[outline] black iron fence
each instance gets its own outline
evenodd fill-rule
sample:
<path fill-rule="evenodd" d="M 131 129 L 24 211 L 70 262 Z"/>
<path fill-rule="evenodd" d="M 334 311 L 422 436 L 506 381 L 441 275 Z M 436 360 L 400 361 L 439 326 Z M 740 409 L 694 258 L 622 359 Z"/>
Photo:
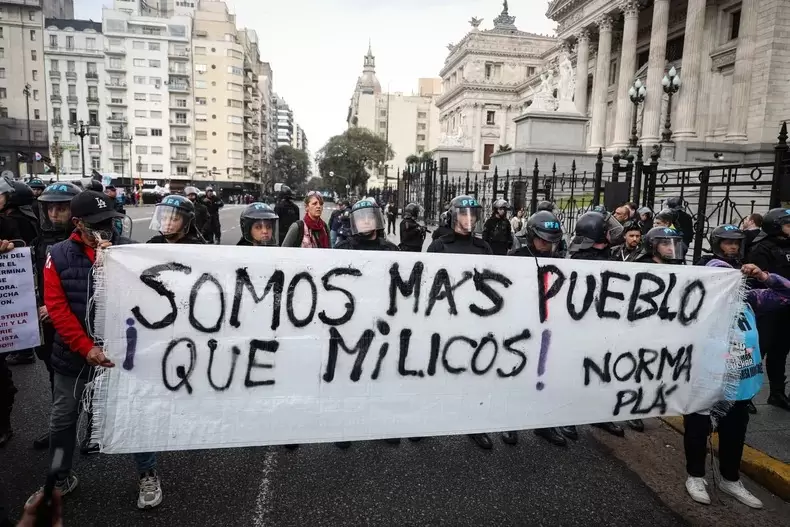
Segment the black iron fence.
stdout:
<path fill-rule="evenodd" d="M 659 169 L 660 146 L 653 147 L 647 156 L 641 146 L 634 154 L 625 153 L 613 156 L 610 170 L 604 168 L 603 153 L 599 151 L 593 172 L 577 171 L 574 161 L 569 172 L 558 172 L 556 166 L 540 167 L 536 159 L 534 167 L 502 172 L 497 168 L 492 172 L 441 173 L 438 162 L 428 161 L 413 165 L 398 175 L 398 186 L 370 190 L 373 196 L 385 202 L 391 199 L 401 207 L 413 202 L 421 205 L 426 223 L 436 223 L 452 197 L 463 194 L 474 196 L 482 205 L 486 215 L 490 215 L 494 201 L 501 198 L 509 201 L 514 210 L 524 209 L 528 213 L 534 213 L 539 201 L 552 201 L 566 232 L 573 232 L 577 218 L 595 206 L 603 205 L 609 210 L 630 201 L 658 212 L 668 197 L 681 197 L 695 224 L 695 238 L 691 249 L 695 261 L 706 247 L 709 230 L 723 223 L 737 223 L 753 212 L 764 212 L 790 200 L 790 161 L 787 126 L 783 123 L 775 149 L 775 159 L 771 162 L 668 169 Z"/>

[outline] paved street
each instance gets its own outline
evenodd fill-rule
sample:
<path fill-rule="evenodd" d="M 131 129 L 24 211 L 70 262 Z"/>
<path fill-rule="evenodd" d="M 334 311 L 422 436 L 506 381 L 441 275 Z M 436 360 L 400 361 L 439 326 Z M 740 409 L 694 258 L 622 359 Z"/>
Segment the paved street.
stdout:
<path fill-rule="evenodd" d="M 75 468 L 82 481 L 78 490 L 66 499 L 65 526 L 166 526 L 223 525 L 244 526 L 443 525 L 660 526 L 693 525 L 734 527 L 790 525 L 790 506 L 747 480 L 746 484 L 765 502 L 766 510 L 754 512 L 722 495 L 708 508 L 690 502 L 683 486 L 685 475 L 681 436 L 656 420 L 650 420 L 647 434 L 629 433 L 625 439 L 614 438 L 583 426 L 581 440 L 566 449 L 554 447 L 524 431 L 516 447 L 505 446 L 495 433 L 493 451 L 480 451 L 467 437 L 436 437 L 394 446 L 381 442 L 356 443 L 346 452 L 328 444 L 305 445 L 293 452 L 280 447 L 162 453 L 159 467 L 166 497 L 160 508 L 142 513 L 135 508 L 137 487 L 132 460 L 127 455 L 99 455 L 75 459 Z M 31 441 L 47 427 L 49 393 L 46 371 L 42 363 L 12 369 L 19 392 L 13 415 L 16 436 L 0 454 L 0 493 L 16 517 L 28 495 L 44 482 L 47 453 L 32 450 Z M 243 206 L 227 206 L 222 210 L 223 244 L 235 244 L 239 239 L 238 216 Z M 147 230 L 152 208 L 131 209 L 129 214 L 135 220 L 133 237 L 140 242 L 155 234 Z"/>

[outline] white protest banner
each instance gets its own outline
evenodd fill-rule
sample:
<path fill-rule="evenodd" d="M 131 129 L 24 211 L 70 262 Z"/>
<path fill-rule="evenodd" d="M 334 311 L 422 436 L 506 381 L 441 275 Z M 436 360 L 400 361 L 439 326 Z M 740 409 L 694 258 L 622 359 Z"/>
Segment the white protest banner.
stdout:
<path fill-rule="evenodd" d="M 105 259 L 105 281 L 124 286 L 110 289 L 97 303 L 97 317 L 103 314 L 106 352 L 117 366 L 98 378 L 94 398 L 94 436 L 104 452 L 119 453 L 439 435 L 522 429 L 688 413 L 708 408 L 722 397 L 729 327 L 736 318 L 741 282 L 739 272 L 696 267 L 459 255 L 177 245 L 137 245 L 110 248 Z"/>
<path fill-rule="evenodd" d="M 40 333 L 34 275 L 30 248 L 19 248 L 0 255 L 0 353 L 7 353 L 32 348 L 40 345 Z"/>

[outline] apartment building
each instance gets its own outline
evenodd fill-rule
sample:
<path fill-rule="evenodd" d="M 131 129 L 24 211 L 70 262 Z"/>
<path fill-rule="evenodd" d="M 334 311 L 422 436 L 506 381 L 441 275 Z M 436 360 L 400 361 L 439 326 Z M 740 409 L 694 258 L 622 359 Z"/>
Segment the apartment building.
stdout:
<path fill-rule="evenodd" d="M 45 75 L 43 21 L 42 6 L 46 3 L 39 0 L 0 0 L 0 174 L 15 177 L 28 172 L 39 173 L 43 167 L 36 163 L 20 164 L 17 157 L 17 151 L 32 159 L 36 151 L 46 156 L 49 151 Z"/>
<path fill-rule="evenodd" d="M 260 56 L 257 33 L 253 30 L 249 29 L 243 29 L 239 31 L 239 40 L 244 49 L 244 99 L 245 117 L 244 179 L 248 181 L 262 181 L 262 158 L 261 139 L 263 131 L 263 126 L 261 122 L 261 111 L 262 97 L 259 84 L 259 75 L 263 68 Z"/>
<path fill-rule="evenodd" d="M 297 122 L 294 127 L 295 130 L 293 135 L 292 144 L 293 148 L 308 151 L 307 138 L 303 128 Z"/>
<path fill-rule="evenodd" d="M 293 141 L 294 125 L 293 112 L 284 99 L 275 93 L 275 102 L 277 110 L 277 146 L 288 146 L 292 145 Z"/>
<path fill-rule="evenodd" d="M 46 79 L 48 97 L 46 99 L 51 158 L 63 175 L 76 177 L 90 174 L 91 169 L 103 170 L 101 133 L 107 126 L 108 101 L 104 81 L 104 44 L 101 23 L 85 20 L 46 18 L 44 24 L 44 72 Z"/>
<path fill-rule="evenodd" d="M 258 86 L 261 97 L 261 104 L 260 108 L 261 116 L 261 152 L 262 176 L 265 182 L 269 181 L 271 173 L 271 167 L 274 150 L 276 150 L 276 135 L 275 116 L 276 108 L 274 107 L 273 74 L 270 64 L 263 61 L 258 78 Z"/>
<path fill-rule="evenodd" d="M 190 37 L 192 33 L 192 19 L 189 6 L 177 6 L 175 12 L 171 9 L 155 10 L 156 3 L 135 3 L 124 0 L 116 0 L 113 9 L 105 8 L 103 12 L 103 31 L 105 43 L 104 85 L 107 93 L 107 130 L 102 130 L 102 166 L 124 185 L 134 182 L 146 188 L 169 182 L 171 190 L 178 191 L 189 183 L 195 171 L 195 160 L 192 152 L 194 112 L 191 77 Z"/>

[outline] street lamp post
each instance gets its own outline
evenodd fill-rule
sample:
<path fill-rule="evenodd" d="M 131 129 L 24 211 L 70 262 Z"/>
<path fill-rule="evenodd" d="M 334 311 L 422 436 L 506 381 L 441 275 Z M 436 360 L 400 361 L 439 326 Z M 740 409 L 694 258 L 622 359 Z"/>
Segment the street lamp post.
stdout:
<path fill-rule="evenodd" d="M 56 181 L 59 181 L 59 173 L 63 150 L 60 144 L 58 136 L 55 137 L 51 146 L 51 151 L 52 155 L 56 162 L 55 169 L 56 177 Z"/>
<path fill-rule="evenodd" d="M 637 147 L 638 138 L 637 133 L 637 122 L 639 105 L 644 102 L 646 95 L 646 88 L 639 78 L 637 79 L 629 90 L 628 94 L 634 106 L 632 127 L 632 131 L 630 141 L 630 147 L 635 148 Z"/>
<path fill-rule="evenodd" d="M 31 94 L 31 85 L 28 83 L 26 83 L 23 89 L 23 95 L 25 96 L 26 102 L 27 127 L 28 145 L 28 172 L 32 174 L 32 169 L 30 159 L 33 154 L 33 149 L 31 128 L 30 115 L 30 108 L 29 101 Z"/>
<path fill-rule="evenodd" d="M 678 91 L 681 85 L 681 80 L 674 66 L 672 67 L 662 81 L 662 86 L 664 91 L 668 96 L 667 114 L 666 116 L 665 129 L 662 133 L 662 142 L 671 142 L 672 133 L 671 128 L 671 111 L 673 95 Z"/>
<path fill-rule="evenodd" d="M 82 175 L 83 179 L 86 175 L 85 170 L 84 139 L 84 137 L 89 134 L 84 125 L 84 121 L 80 120 L 78 123 L 74 123 L 73 133 L 80 137 L 80 147 L 81 161 Z"/>

